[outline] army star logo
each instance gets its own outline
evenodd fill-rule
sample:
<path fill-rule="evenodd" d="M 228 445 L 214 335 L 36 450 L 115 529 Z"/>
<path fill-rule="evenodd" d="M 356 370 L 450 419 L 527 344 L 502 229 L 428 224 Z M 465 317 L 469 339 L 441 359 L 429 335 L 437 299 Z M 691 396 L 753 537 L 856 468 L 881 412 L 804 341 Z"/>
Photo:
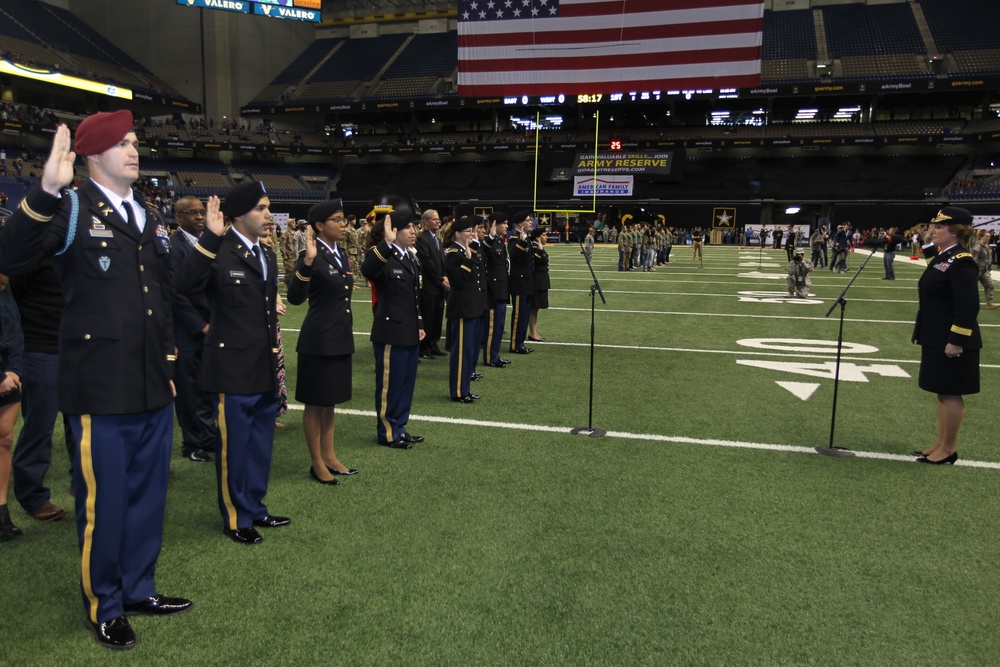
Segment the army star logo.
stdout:
<path fill-rule="evenodd" d="M 98 261 L 100 266 L 103 271 L 107 272 L 110 267 L 111 261 L 108 256 L 101 256 Z"/>

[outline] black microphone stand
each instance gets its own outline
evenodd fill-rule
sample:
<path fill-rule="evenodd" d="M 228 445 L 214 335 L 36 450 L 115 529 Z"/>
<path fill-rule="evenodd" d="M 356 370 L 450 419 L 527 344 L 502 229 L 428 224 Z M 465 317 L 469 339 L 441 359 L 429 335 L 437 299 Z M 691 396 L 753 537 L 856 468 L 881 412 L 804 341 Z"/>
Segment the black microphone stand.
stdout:
<path fill-rule="evenodd" d="M 603 437 L 607 431 L 593 427 L 593 401 L 594 379 L 595 333 L 596 295 L 600 295 L 602 303 L 606 305 L 606 301 L 588 255 L 581 240 L 581 253 L 584 257 L 593 279 L 593 283 L 590 290 L 592 300 L 591 313 L 590 348 L 590 369 L 588 423 L 587 427 L 580 427 L 570 430 L 571 434 L 587 435 L 591 437 Z"/>
<path fill-rule="evenodd" d="M 759 248 L 758 271 L 762 270 L 762 253 L 765 241 L 765 229 L 763 225 L 759 234 Z"/>
<path fill-rule="evenodd" d="M 845 296 L 848 291 L 865 267 L 870 259 L 874 256 L 875 251 L 874 246 L 870 253 L 827 312 L 825 317 L 829 317 L 835 307 L 840 306 L 839 329 L 838 335 L 832 410 L 829 442 L 828 446 L 819 446 L 814 448 L 818 453 L 835 457 L 854 457 L 855 453 L 847 448 L 834 445 L 834 439 L 839 382 L 839 374 L 841 363 L 845 310 L 847 302 Z"/>

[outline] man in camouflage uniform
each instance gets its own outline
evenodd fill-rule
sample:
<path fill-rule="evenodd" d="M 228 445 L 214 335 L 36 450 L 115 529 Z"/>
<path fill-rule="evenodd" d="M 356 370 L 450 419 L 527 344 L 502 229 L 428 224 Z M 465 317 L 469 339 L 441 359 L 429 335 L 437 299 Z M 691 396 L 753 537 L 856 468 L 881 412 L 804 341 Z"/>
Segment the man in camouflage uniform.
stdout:
<path fill-rule="evenodd" d="M 808 274 L 813 270 L 813 266 L 812 262 L 804 258 L 804 249 L 798 246 L 794 251 L 793 260 L 789 262 L 786 269 L 788 294 L 789 297 L 803 298 L 808 298 L 811 285 L 811 279 Z"/>
<path fill-rule="evenodd" d="M 295 232 L 295 220 L 289 220 L 286 228 L 281 235 L 279 245 L 283 266 L 283 282 L 286 288 L 290 284 L 292 276 L 294 273 L 297 257 L 293 251 L 293 239 Z"/>
<path fill-rule="evenodd" d="M 989 245 L 989 232 L 982 230 L 973 234 L 970 251 L 979 266 L 979 281 L 983 286 L 987 309 L 993 309 L 1000 308 L 1000 304 L 994 303 L 994 287 L 991 274 L 992 257 Z"/>
<path fill-rule="evenodd" d="M 344 242 L 344 246 L 348 255 L 352 272 L 356 277 L 361 275 L 359 271 L 360 267 L 361 251 L 359 244 L 359 231 L 356 227 L 357 223 L 357 218 L 353 214 L 346 217 L 347 224 L 346 229 L 346 236 Z"/>

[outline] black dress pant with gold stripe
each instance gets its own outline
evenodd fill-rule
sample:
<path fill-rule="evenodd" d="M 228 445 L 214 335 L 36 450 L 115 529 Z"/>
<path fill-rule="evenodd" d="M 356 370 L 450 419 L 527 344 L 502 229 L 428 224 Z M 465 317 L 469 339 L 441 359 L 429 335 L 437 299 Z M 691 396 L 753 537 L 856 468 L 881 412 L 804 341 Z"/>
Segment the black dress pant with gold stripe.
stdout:
<path fill-rule="evenodd" d="M 155 411 L 124 415 L 69 415 L 68 421 L 78 451 L 74 473 L 77 529 L 81 551 L 81 588 L 88 619 L 95 623 L 102 623 L 122 615 L 124 605 L 139 602 L 157 594 L 154 578 L 157 559 L 161 549 L 164 514 L 173 430 L 173 405 L 169 404 Z"/>

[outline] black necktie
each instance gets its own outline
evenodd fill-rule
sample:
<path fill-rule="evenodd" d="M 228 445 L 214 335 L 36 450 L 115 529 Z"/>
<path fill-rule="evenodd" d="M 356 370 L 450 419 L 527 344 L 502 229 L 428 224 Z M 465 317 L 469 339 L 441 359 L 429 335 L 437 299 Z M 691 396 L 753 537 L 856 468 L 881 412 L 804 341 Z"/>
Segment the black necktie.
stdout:
<path fill-rule="evenodd" d="M 141 231 L 138 226 L 134 211 L 130 203 L 123 200 L 122 204 L 126 213 L 126 221 L 129 227 L 136 232 L 141 233 Z"/>
<path fill-rule="evenodd" d="M 266 269 L 264 265 L 261 261 L 261 253 L 260 248 L 258 244 L 254 244 L 251 249 L 261 268 L 261 271 L 265 279 L 267 278 L 267 274 Z"/>

